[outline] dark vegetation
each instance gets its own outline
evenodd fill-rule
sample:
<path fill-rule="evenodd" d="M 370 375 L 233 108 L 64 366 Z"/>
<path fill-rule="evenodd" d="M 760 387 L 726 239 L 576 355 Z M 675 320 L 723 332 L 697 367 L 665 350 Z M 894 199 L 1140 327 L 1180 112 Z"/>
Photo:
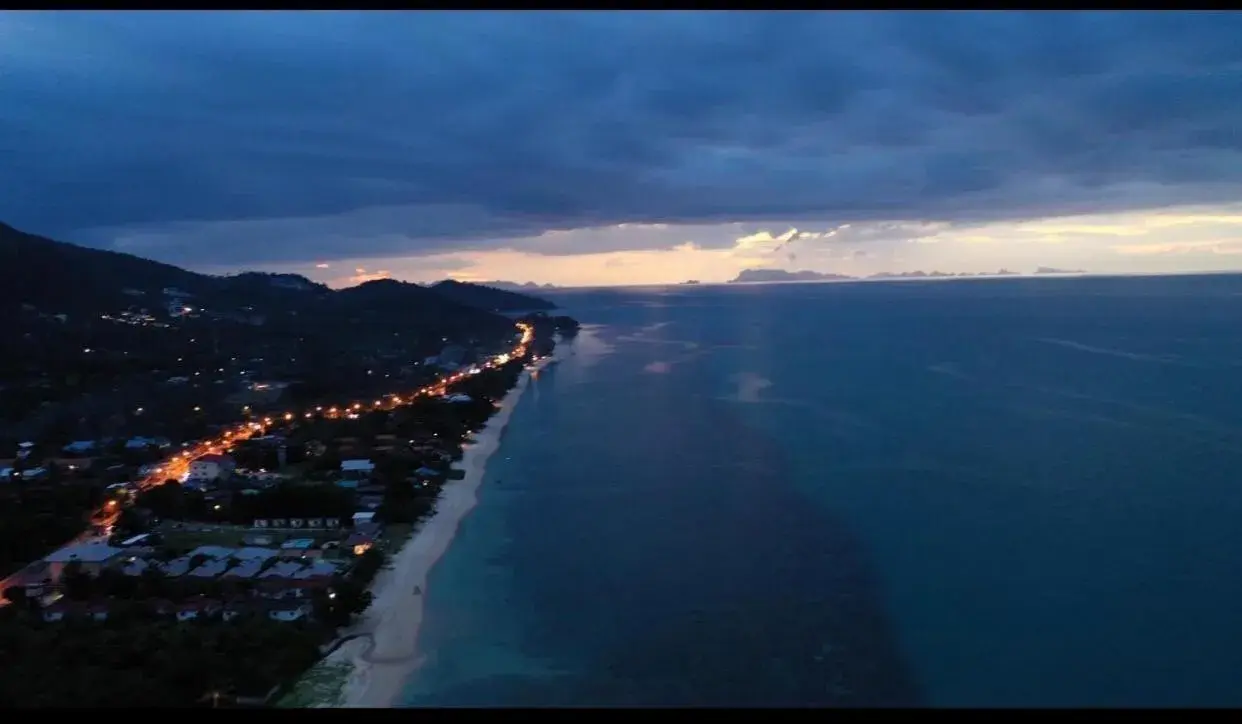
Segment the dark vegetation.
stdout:
<path fill-rule="evenodd" d="M 0 261 L 15 272 L 0 291 L 0 320 L 6 328 L 5 354 L 0 357 L 0 448 L 22 439 L 77 439 L 111 435 L 156 433 L 178 438 L 201 434 L 206 426 L 235 419 L 246 387 L 257 379 L 291 382 L 288 395 L 300 403 L 417 384 L 428 375 L 419 362 L 451 344 L 491 350 L 504 348 L 512 339 L 513 323 L 491 309 L 549 309 L 547 301 L 459 282 L 429 287 L 383 279 L 336 291 L 296 275 L 249 272 L 230 276 L 208 276 L 126 254 L 81 247 L 28 234 L 0 224 Z"/>

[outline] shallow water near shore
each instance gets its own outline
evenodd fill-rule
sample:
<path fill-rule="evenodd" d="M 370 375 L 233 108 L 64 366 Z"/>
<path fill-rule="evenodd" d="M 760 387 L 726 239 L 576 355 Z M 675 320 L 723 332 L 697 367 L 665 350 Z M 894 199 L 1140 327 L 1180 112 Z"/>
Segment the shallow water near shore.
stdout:
<path fill-rule="evenodd" d="M 561 293 L 554 299 L 591 327 L 528 387 L 488 468 L 476 506 L 429 577 L 419 649 L 427 660 L 407 683 L 404 705 L 815 704 L 874 705 L 1239 705 L 1242 697 L 1232 678 L 1242 663 L 1242 625 L 1232 611 L 1242 591 L 1242 496 L 1234 473 L 1242 467 L 1242 338 L 1233 330 L 1242 314 L 1242 280 L 1223 278 L 1026 280 L 924 284 L 812 285 Z"/>

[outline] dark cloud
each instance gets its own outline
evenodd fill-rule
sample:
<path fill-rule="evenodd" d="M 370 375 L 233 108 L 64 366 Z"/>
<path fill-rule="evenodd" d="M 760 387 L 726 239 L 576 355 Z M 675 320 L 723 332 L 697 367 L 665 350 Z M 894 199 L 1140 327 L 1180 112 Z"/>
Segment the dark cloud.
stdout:
<path fill-rule="evenodd" d="M 774 223 L 961 222 L 1226 200 L 1241 180 L 1242 13 L 1108 12 L 1104 13 L 555 13 L 135 13 L 11 13 L 0 15 L 0 219 L 53 236 L 127 248 L 173 261 L 204 264 L 316 260 L 501 247 L 548 230 L 628 223 L 770 222 Z M 549 253 L 589 252 L 601 247 L 548 243 Z M 595 235 L 597 243 L 624 248 L 622 236 Z M 692 239 L 707 248 L 727 241 Z"/>

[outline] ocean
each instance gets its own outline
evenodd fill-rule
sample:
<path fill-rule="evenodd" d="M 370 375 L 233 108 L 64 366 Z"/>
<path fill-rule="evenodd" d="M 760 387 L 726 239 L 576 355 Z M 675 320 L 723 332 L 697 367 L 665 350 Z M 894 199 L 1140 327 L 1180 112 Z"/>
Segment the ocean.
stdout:
<path fill-rule="evenodd" d="M 406 685 L 405 705 L 1242 706 L 1242 370 L 1242 276 L 1056 278 L 562 291 L 551 298 L 588 326 L 528 387 L 488 468 L 479 501 L 430 575 L 419 645 L 426 661 Z"/>

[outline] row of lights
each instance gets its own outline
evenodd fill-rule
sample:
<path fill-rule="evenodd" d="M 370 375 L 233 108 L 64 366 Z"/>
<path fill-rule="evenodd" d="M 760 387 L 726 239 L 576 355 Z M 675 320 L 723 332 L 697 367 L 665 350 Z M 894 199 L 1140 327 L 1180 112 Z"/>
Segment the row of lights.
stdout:
<path fill-rule="evenodd" d="M 256 433 L 261 433 L 274 423 L 273 417 L 267 416 L 260 422 L 251 422 L 235 430 L 224 432 L 220 440 L 200 444 L 191 450 L 182 451 L 153 472 L 146 483 L 153 484 L 163 477 L 180 475 L 184 472 L 182 468 L 194 459 L 208 453 L 217 454 L 222 449 L 231 450 L 230 444 L 246 440 Z M 388 408 L 393 409 L 421 396 L 445 394 L 447 385 L 457 382 L 464 377 L 465 373 L 457 372 L 436 384 L 421 389 L 411 395 L 408 400 L 396 395 L 390 396 Z M 520 358 L 525 355 L 527 346 L 533 337 L 533 327 L 520 322 L 517 326 L 522 330 L 522 339 L 512 353 L 499 355 L 484 365 L 485 370 L 497 365 L 502 365 L 514 358 Z M 310 420 L 318 413 L 334 420 L 343 410 L 335 406 L 325 409 L 319 405 L 314 412 L 306 412 L 303 416 Z M 364 403 L 354 403 L 343 408 L 346 415 L 354 415 L 363 409 Z M 375 400 L 371 406 L 375 410 L 383 410 L 387 404 L 382 400 Z M 276 415 L 286 421 L 292 421 L 296 415 L 292 411 Z M 195 406 L 196 413 L 201 408 Z"/>

